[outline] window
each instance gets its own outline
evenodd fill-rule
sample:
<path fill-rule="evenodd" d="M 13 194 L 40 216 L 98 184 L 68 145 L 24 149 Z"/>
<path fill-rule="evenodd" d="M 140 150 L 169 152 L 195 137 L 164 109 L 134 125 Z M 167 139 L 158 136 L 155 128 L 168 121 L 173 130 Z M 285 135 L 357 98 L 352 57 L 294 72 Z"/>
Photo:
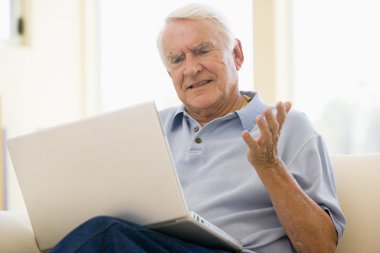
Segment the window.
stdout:
<path fill-rule="evenodd" d="M 172 11 L 190 1 L 165 0 L 161 1 L 142 0 L 133 2 L 112 0 L 104 0 L 99 2 L 100 26 L 100 110 L 105 111 L 149 100 L 155 100 L 159 109 L 179 103 L 170 79 L 160 59 L 156 46 L 156 38 L 166 16 Z M 252 14 L 252 1 L 240 0 L 233 1 L 227 0 L 201 1 L 218 9 L 226 15 L 235 31 L 237 37 L 241 39 L 245 56 L 245 61 L 240 72 L 240 89 L 252 90 L 253 84 L 253 40 L 252 31 L 253 27 Z"/>
<path fill-rule="evenodd" d="M 0 0 L 0 46 L 14 45 L 21 42 L 21 36 L 24 32 L 24 21 L 21 15 L 22 0 Z"/>
<path fill-rule="evenodd" d="M 0 40 L 3 41 L 9 40 L 11 36 L 11 11 L 10 0 L 0 0 Z"/>
<path fill-rule="evenodd" d="M 292 1 L 293 63 L 294 102 L 296 107 L 306 112 L 315 123 L 318 130 L 324 136 L 331 153 L 359 153 L 380 152 L 380 29 L 380 16 L 377 12 L 380 8 L 380 2 L 375 0 L 348 1 L 344 0 Z"/>

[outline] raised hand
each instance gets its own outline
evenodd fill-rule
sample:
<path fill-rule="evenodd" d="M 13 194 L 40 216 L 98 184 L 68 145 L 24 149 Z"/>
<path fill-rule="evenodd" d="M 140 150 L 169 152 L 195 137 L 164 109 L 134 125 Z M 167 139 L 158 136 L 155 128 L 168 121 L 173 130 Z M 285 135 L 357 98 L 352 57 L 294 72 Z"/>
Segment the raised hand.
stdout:
<path fill-rule="evenodd" d="M 285 120 L 287 114 L 292 106 L 290 102 L 278 102 L 276 106 L 277 111 L 276 118 L 268 107 L 264 109 L 262 115 L 256 116 L 256 122 L 260 130 L 260 134 L 255 139 L 250 135 L 248 131 L 243 131 L 242 136 L 249 148 L 248 152 L 247 157 L 250 162 L 256 169 L 260 169 L 273 168 L 281 162 L 277 154 L 277 147 L 278 141 L 280 134 L 281 129 Z"/>

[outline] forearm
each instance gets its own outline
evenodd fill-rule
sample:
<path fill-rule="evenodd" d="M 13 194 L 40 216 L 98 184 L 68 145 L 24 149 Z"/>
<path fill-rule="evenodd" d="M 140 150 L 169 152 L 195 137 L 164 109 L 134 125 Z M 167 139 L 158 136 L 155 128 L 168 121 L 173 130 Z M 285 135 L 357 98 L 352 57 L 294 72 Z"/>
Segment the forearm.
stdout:
<path fill-rule="evenodd" d="M 333 224 L 330 218 L 325 211 L 320 208 L 311 198 L 307 196 L 294 179 L 288 172 L 277 154 L 277 146 L 280 132 L 287 114 L 291 107 L 291 103 L 277 103 L 276 108 L 276 116 L 267 108 L 264 109 L 262 115 L 256 116 L 256 122 L 260 131 L 259 135 L 253 138 L 248 131 L 243 131 L 242 136 L 248 147 L 247 159 L 254 166 L 270 197 L 280 222 L 293 245 L 298 253 L 333 253 L 336 247 L 337 235 Z"/>
<path fill-rule="evenodd" d="M 337 237 L 335 229 L 331 220 L 327 213 L 316 204 L 311 198 L 306 195 L 286 169 L 282 163 L 272 168 L 259 169 L 255 168 L 270 196 L 280 222 L 293 245 L 298 253 L 308 252 L 306 253 L 316 252 L 321 253 L 334 252 L 336 247 Z"/>

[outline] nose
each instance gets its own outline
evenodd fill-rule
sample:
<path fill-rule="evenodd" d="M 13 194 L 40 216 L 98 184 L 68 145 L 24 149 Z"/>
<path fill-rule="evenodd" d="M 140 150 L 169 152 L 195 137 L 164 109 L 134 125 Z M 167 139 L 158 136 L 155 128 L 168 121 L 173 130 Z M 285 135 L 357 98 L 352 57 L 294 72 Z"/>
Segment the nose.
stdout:
<path fill-rule="evenodd" d="M 188 55 L 185 59 L 185 64 L 184 75 L 191 76 L 195 75 L 201 71 L 202 71 L 203 68 L 200 62 L 194 56 Z"/>

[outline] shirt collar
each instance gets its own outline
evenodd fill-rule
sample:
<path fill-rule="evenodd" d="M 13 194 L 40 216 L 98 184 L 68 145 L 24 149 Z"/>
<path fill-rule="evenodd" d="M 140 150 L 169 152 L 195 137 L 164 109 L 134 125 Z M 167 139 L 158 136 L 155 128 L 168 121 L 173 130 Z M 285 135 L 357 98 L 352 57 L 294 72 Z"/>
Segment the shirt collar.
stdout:
<path fill-rule="evenodd" d="M 235 112 L 239 117 L 241 121 L 242 125 L 245 130 L 249 131 L 255 126 L 256 122 L 256 117 L 262 113 L 264 109 L 264 108 L 268 106 L 261 100 L 260 95 L 258 92 L 245 91 L 241 91 L 241 95 L 246 95 L 251 98 L 251 101 L 243 108 Z"/>
<path fill-rule="evenodd" d="M 186 112 L 185 111 L 185 107 L 183 104 L 179 106 L 178 105 L 177 110 L 174 115 L 172 122 L 171 130 L 172 130 L 178 126 L 182 121 L 183 117 L 184 117 Z"/>
<path fill-rule="evenodd" d="M 239 92 L 243 95 L 246 95 L 251 98 L 250 102 L 243 108 L 235 112 L 235 113 L 239 118 L 241 122 L 244 129 L 249 131 L 253 128 L 256 123 L 256 117 L 262 113 L 264 109 L 267 105 L 262 101 L 258 92 L 246 91 Z M 182 123 L 183 119 L 187 114 L 183 104 L 178 107 L 174 115 L 172 122 L 171 130 L 175 129 L 178 126 Z"/>

